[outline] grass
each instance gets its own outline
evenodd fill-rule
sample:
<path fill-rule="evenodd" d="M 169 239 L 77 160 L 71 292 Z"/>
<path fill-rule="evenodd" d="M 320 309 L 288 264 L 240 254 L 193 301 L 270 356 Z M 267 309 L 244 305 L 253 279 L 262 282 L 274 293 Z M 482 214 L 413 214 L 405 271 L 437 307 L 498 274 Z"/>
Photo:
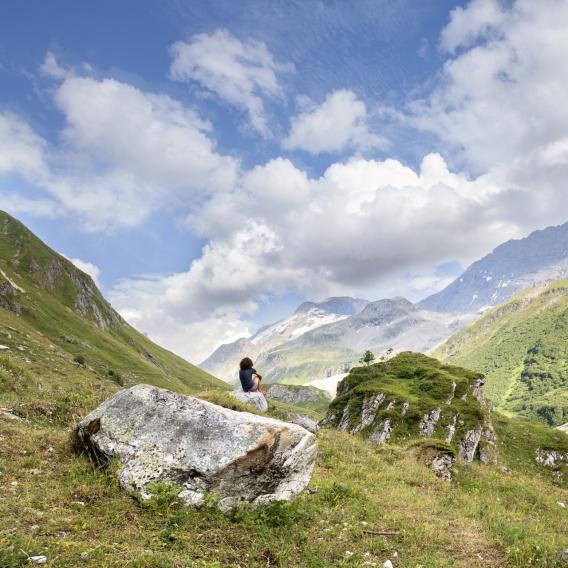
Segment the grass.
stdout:
<path fill-rule="evenodd" d="M 265 566 L 308 567 L 381 565 L 388 557 L 398 566 L 559 566 L 557 553 L 568 546 L 568 511 L 556 504 L 568 500 L 567 492 L 529 474 L 500 472 L 496 467 L 461 463 L 453 484 L 444 483 L 417 461 L 413 453 L 400 446 L 374 449 L 359 438 L 326 430 L 319 432 L 319 459 L 310 485 L 313 490 L 290 504 L 276 504 L 264 509 L 241 509 L 225 516 L 212 507 L 195 510 L 181 507 L 174 491 L 165 489 L 150 503 L 139 502 L 118 489 L 113 469 L 98 468 L 84 457 L 71 453 L 66 429 L 50 425 L 24 424 L 0 419 L 0 566 L 7 568 L 29 566 L 28 556 L 46 554 L 51 566 L 168 567 L 258 567 Z M 374 534 L 385 530 L 399 532 L 391 537 Z"/>
<path fill-rule="evenodd" d="M 487 379 L 486 395 L 494 401 L 498 409 L 508 414 L 540 421 L 551 426 L 560 425 L 568 421 L 568 282 L 560 281 L 548 285 L 527 289 L 509 301 L 490 311 L 472 325 L 454 335 L 433 354 L 442 360 L 470 368 L 483 373 Z"/>

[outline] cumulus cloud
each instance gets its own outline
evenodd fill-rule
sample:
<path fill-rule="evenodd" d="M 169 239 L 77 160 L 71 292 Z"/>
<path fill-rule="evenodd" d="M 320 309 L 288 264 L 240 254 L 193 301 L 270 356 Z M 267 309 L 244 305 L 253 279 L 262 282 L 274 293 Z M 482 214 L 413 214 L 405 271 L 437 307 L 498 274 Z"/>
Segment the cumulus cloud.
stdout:
<path fill-rule="evenodd" d="M 188 41 L 178 41 L 171 48 L 172 61 L 169 75 L 176 81 L 195 81 L 228 103 L 247 112 L 251 126 L 265 137 L 271 133 L 266 120 L 263 98 L 279 99 L 284 95 L 278 80 L 277 74 L 291 70 L 292 66 L 277 63 L 264 43 L 251 39 L 243 42 L 225 30 L 220 29 L 211 34 L 197 34 Z"/>
<path fill-rule="evenodd" d="M 356 94 L 349 90 L 338 90 L 328 94 L 322 104 L 309 109 L 292 118 L 290 133 L 283 142 L 284 149 L 301 149 L 313 154 L 340 152 L 348 148 L 360 150 L 375 148 L 385 148 L 388 144 L 386 140 L 374 134 L 369 130 L 367 122 L 369 117 L 365 103 L 357 98 Z"/>
<path fill-rule="evenodd" d="M 248 319 L 263 296 L 293 291 L 315 298 L 342 293 L 354 294 L 380 288 L 390 291 L 385 281 L 401 283 L 398 293 L 424 294 L 449 280 L 433 273 L 431 267 L 458 258 L 466 263 L 506 238 L 519 235 L 520 227 L 497 206 L 502 193 L 489 176 L 473 179 L 451 172 L 440 155 L 432 154 L 425 157 L 418 172 L 396 160 L 375 161 L 358 158 L 332 165 L 319 178 L 311 178 L 287 160 L 275 159 L 244 174 L 231 194 L 216 194 L 199 210 L 200 230 L 209 240 L 200 258 L 194 261 L 187 271 L 150 282 L 132 280 L 122 283 L 122 292 L 113 294 L 113 301 L 125 315 L 136 315 L 138 325 L 152 336 L 167 335 L 161 324 L 166 317 L 181 334 L 183 326 L 192 326 L 201 321 L 224 321 L 231 338 L 236 330 L 246 332 Z M 203 359 L 214 347 L 227 340 L 227 334 L 217 335 L 219 327 L 215 325 L 201 332 L 199 347 L 186 335 L 183 353 L 194 360 Z M 243 224 L 242 210 L 251 211 Z"/>
<path fill-rule="evenodd" d="M 568 135 L 568 107 L 564 104 L 568 82 L 568 68 L 565 64 L 565 56 L 568 51 L 568 3 L 555 0 L 530 1 L 518 0 L 511 4 L 488 0 L 473 0 L 464 8 L 456 8 L 451 14 L 451 19 L 441 36 L 441 48 L 451 52 L 461 48 L 447 59 L 435 88 L 429 97 L 411 105 L 412 124 L 436 133 L 452 153 L 461 157 L 470 168 L 483 171 L 500 164 L 506 164 L 537 149 L 557 142 Z"/>
<path fill-rule="evenodd" d="M 111 79 L 96 79 L 67 72 L 56 73 L 55 102 L 66 120 L 58 145 L 50 145 L 33 131 L 23 120 L 10 115 L 0 115 L 0 172 L 15 172 L 49 193 L 60 209 L 77 215 L 86 222 L 86 227 L 93 230 L 137 225 L 157 208 L 174 210 L 179 207 L 190 208 L 193 202 L 212 192 L 229 190 L 235 182 L 239 165 L 237 159 L 217 153 L 211 133 L 211 126 L 190 109 L 168 96 L 143 91 L 129 84 Z M 57 66 L 56 60 L 49 58 L 49 67 Z"/>

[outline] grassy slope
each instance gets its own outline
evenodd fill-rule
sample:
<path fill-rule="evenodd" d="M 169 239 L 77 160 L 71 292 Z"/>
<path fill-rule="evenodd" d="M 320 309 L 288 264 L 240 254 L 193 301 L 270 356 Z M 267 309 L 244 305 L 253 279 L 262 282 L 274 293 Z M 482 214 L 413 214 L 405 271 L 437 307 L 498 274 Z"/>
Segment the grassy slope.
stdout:
<path fill-rule="evenodd" d="M 172 353 L 158 346 L 123 321 L 100 294 L 90 278 L 45 245 L 17 221 L 0 212 L 0 268 L 8 278 L 26 292 L 17 292 L 11 302 L 21 305 L 21 316 L 0 308 L 0 342 L 22 359 L 33 360 L 34 356 L 26 342 L 35 342 L 48 350 L 51 346 L 70 359 L 80 355 L 84 357 L 88 366 L 103 380 L 110 369 L 122 375 L 127 384 L 145 382 L 185 392 L 193 392 L 207 388 L 230 388 L 226 384 Z M 94 310 L 112 324 L 103 329 L 95 324 L 97 319 Z M 87 299 L 83 315 L 76 313 L 81 294 Z M 13 327 L 17 332 L 9 331 L 8 326 Z M 6 281 L 0 273 L 0 281 Z"/>
<path fill-rule="evenodd" d="M 79 369 L 58 383 L 58 373 L 67 373 L 68 359 L 54 354 L 55 363 L 38 376 L 33 369 L 42 362 L 25 365 L 5 356 L 0 358 L 0 406 L 13 406 L 31 421 L 24 423 L 0 417 L 0 567 L 9 568 L 29 566 L 28 556 L 46 554 L 54 567 L 208 567 L 359 567 L 370 561 L 380 566 L 389 557 L 397 567 L 486 566 L 557 566 L 558 552 L 568 547 L 568 511 L 556 503 L 568 503 L 568 490 L 551 484 L 547 471 L 534 465 L 533 448 L 549 445 L 550 435 L 557 436 L 556 445 L 568 452 L 568 436 L 547 428 L 494 416 L 501 462 L 497 465 L 459 464 L 451 485 L 435 477 L 403 443 L 376 449 L 359 437 L 325 430 L 319 432 L 319 455 L 311 485 L 317 492 L 303 495 L 292 504 L 278 504 L 263 510 L 240 510 L 226 517 L 213 509 L 188 510 L 178 506 L 174 495 L 165 493 L 151 503 L 141 504 L 118 488 L 112 469 L 98 469 L 84 457 L 73 455 L 69 445 L 69 430 L 78 416 L 83 415 L 113 390 L 112 382 L 104 383 L 89 369 Z M 204 395 L 213 401 L 247 411 L 245 404 L 227 400 L 223 391 L 212 390 Z M 270 413 L 283 419 L 295 408 L 271 404 Z M 36 391 L 48 393 L 44 404 L 37 407 Z M 381 530 L 401 532 L 392 536 L 379 536 Z M 89 554 L 86 561 L 78 560 L 82 552 Z M 38 344 L 33 351 L 41 354 Z"/>
<path fill-rule="evenodd" d="M 370 562 L 380 566 L 389 557 L 397 567 L 557 566 L 558 552 L 568 546 L 568 510 L 560 507 L 556 502 L 568 502 L 568 491 L 551 485 L 537 473 L 505 455 L 505 463 L 513 473 L 502 473 L 497 467 L 461 463 L 452 484 L 445 483 L 417 461 L 413 453 L 398 445 L 375 449 L 360 438 L 331 431 L 320 431 L 318 462 L 310 485 L 317 492 L 303 495 L 295 502 L 259 510 L 240 510 L 226 517 L 213 509 L 191 510 L 177 506 L 174 495 L 164 494 L 148 504 L 139 503 L 118 488 L 112 470 L 95 468 L 86 458 L 74 456 L 69 447 L 67 429 L 38 416 L 31 425 L 0 419 L 0 567 L 9 568 L 29 566 L 28 555 L 46 554 L 54 567 L 209 567 L 358 567 Z M 383 530 L 400 532 L 392 536 L 381 536 L 375 533 Z M 87 561 L 79 560 L 81 553 L 88 553 Z"/>
<path fill-rule="evenodd" d="M 510 301 L 490 311 L 472 325 L 453 336 L 433 354 L 447 362 L 474 369 L 485 374 L 487 378 L 486 393 L 503 413 L 542 421 L 551 425 L 559 425 L 568 421 L 568 282 L 560 281 L 547 286 L 528 289 L 516 296 Z"/>

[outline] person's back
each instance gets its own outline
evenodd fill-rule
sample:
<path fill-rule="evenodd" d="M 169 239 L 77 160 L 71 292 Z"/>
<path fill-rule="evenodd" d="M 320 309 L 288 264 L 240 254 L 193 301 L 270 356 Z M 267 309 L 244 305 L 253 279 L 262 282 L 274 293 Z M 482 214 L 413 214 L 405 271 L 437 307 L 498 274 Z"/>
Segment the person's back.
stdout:
<path fill-rule="evenodd" d="M 253 367 L 253 363 L 251 359 L 246 356 L 240 363 L 239 377 L 243 391 L 246 392 L 256 392 L 260 384 L 262 378 Z"/>

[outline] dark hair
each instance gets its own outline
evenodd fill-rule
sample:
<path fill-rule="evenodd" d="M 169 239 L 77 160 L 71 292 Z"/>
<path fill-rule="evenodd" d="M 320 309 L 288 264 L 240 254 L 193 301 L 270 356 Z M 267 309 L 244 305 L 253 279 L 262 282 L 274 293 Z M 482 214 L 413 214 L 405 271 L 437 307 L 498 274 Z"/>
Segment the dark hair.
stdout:
<path fill-rule="evenodd" d="M 251 369 L 253 366 L 253 361 L 248 357 L 244 357 L 240 362 L 240 370 L 244 371 L 245 370 Z"/>

